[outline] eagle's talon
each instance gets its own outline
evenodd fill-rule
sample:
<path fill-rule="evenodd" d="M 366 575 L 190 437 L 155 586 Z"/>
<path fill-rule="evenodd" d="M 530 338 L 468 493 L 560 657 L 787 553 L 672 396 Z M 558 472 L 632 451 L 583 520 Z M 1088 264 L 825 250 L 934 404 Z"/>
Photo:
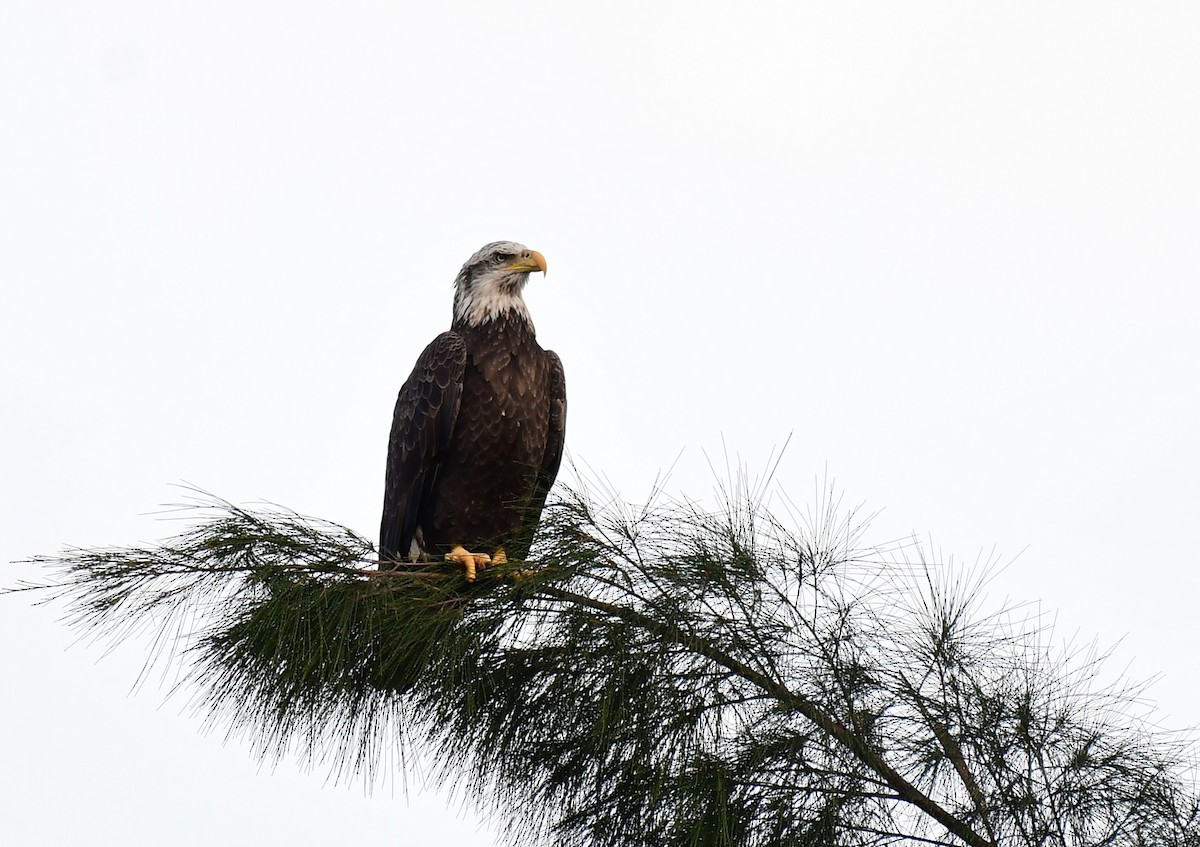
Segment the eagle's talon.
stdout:
<path fill-rule="evenodd" d="M 464 566 L 465 570 L 465 577 L 467 581 L 475 581 L 478 569 L 484 569 L 493 559 L 487 554 L 478 554 L 468 551 L 460 545 L 456 545 L 451 552 L 445 555 L 445 560 Z"/>
<path fill-rule="evenodd" d="M 532 575 L 536 572 L 530 569 L 518 567 L 504 575 L 516 582 Z M 491 564 L 496 565 L 504 565 L 508 563 L 507 557 L 505 552 L 502 548 L 497 550 L 491 559 Z"/>

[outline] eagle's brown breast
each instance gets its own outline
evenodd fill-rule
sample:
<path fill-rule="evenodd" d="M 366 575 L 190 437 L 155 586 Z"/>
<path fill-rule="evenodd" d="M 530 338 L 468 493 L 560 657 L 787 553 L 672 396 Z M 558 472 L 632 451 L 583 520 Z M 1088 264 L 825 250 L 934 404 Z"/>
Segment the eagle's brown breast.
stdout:
<path fill-rule="evenodd" d="M 432 494 L 421 507 L 418 522 L 426 554 L 443 554 L 459 543 L 471 550 L 494 550 L 522 529 L 528 517 L 546 450 L 550 420 L 550 363 L 527 322 L 514 316 L 456 330 L 467 346 L 459 411 Z"/>

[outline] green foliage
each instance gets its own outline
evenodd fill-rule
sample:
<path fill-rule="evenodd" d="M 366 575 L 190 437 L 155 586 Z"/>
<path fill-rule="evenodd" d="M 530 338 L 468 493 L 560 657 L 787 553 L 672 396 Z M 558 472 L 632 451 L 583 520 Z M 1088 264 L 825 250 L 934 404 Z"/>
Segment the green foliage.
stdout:
<path fill-rule="evenodd" d="M 945 845 L 1200 845 L 1200 812 L 1188 739 L 1158 731 L 1138 713 L 1139 689 L 1100 686 L 1095 652 L 1055 654 L 1038 622 L 1013 609 L 981 613 L 981 581 L 922 561 L 918 548 L 865 549 L 853 514 L 842 518 L 828 494 L 797 530 L 783 525 L 742 487 L 711 514 L 685 502 L 632 511 L 617 501 L 595 504 L 586 493 L 571 493 L 549 506 L 529 561 L 492 568 L 475 584 L 437 563 L 375 571 L 370 544 L 344 528 L 277 509 L 249 510 L 210 501 L 192 529 L 155 549 L 69 551 L 49 561 L 62 570 L 52 590 L 69 602 L 76 624 L 121 639 L 150 626 L 162 659 L 179 657 L 208 716 L 270 757 L 292 753 L 372 781 L 390 756 L 436 762 L 436 779 L 471 786 L 471 796 L 498 817 L 514 841 L 583 845 Z"/>

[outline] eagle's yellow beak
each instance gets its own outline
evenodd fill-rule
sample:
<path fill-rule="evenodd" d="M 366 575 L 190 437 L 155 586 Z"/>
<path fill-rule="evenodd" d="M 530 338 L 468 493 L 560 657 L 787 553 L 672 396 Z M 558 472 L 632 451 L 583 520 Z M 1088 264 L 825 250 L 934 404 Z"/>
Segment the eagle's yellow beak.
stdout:
<path fill-rule="evenodd" d="M 547 270 L 547 265 L 544 257 L 540 252 L 533 250 L 515 259 L 508 267 L 512 270 L 523 272 L 532 272 L 539 271 L 545 274 Z"/>

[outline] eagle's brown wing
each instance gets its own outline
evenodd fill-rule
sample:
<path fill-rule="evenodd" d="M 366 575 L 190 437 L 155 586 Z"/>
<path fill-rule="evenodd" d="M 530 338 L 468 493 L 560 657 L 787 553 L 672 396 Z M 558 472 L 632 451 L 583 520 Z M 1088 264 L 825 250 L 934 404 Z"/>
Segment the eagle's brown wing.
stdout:
<path fill-rule="evenodd" d="M 564 451 L 567 402 L 564 370 L 560 358 L 552 351 L 545 351 L 549 374 L 548 381 L 550 410 L 546 443 L 542 461 L 538 470 L 535 487 L 521 536 L 512 552 L 517 559 L 525 559 L 542 514 L 548 494 L 557 476 Z"/>
<path fill-rule="evenodd" d="M 436 478 L 439 454 L 449 444 L 459 409 L 466 358 L 466 343 L 456 332 L 444 332 L 428 345 L 418 359 L 412 372 L 399 391 L 389 441 L 379 552 L 380 562 L 398 561 L 409 556 L 422 503 L 429 496 Z"/>

